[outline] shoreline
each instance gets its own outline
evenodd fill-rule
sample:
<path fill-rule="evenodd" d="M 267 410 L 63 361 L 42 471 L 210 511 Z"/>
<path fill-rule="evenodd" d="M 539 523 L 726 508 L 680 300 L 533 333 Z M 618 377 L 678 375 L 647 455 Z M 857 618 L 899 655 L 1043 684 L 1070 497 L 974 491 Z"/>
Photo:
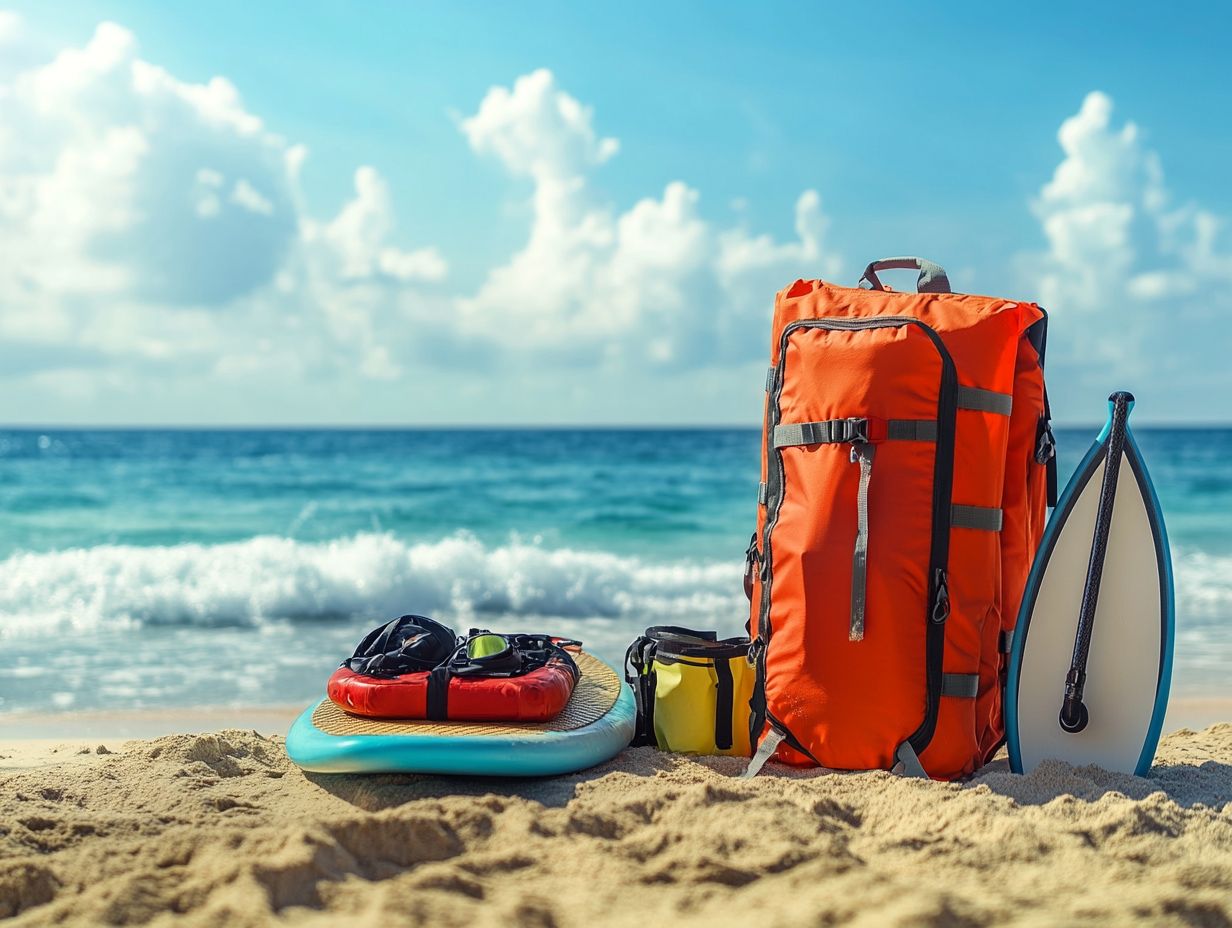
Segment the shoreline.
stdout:
<path fill-rule="evenodd" d="M 216 706 L 89 710 L 77 712 L 24 712 L 0 715 L 0 749 L 10 742 L 33 741 L 71 741 L 147 739 L 179 734 L 197 734 L 227 729 L 251 730 L 265 736 L 284 735 L 294 720 L 307 706 L 285 704 L 268 706 Z M 1165 734 L 1183 729 L 1200 730 L 1232 719 L 1232 696 L 1179 696 L 1170 701 L 1163 730 Z"/>
<path fill-rule="evenodd" d="M 0 749 L 8 742 L 36 740 L 88 741 L 92 739 L 147 739 L 179 734 L 197 734 L 227 729 L 251 730 L 263 735 L 283 735 L 306 706 L 276 705 L 272 706 L 226 706 L 88 710 L 77 712 L 24 712 L 0 715 Z M 1232 700 L 1230 700 L 1226 717 L 1232 718 Z"/>

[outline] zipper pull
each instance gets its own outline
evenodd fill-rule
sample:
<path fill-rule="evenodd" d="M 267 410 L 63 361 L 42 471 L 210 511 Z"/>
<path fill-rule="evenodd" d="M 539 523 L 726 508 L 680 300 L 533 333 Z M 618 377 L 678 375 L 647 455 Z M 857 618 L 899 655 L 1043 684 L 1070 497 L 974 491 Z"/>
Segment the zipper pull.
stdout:
<path fill-rule="evenodd" d="M 867 442 L 854 441 L 850 447 L 850 461 L 859 465 L 859 477 L 857 495 L 857 528 L 852 561 L 852 579 L 849 624 L 849 641 L 862 641 L 865 634 L 867 603 L 867 564 L 869 525 L 869 507 L 868 500 L 875 446 Z"/>
<path fill-rule="evenodd" d="M 950 613 L 950 600 L 948 590 L 948 582 L 947 573 L 944 568 L 937 568 L 935 576 L 935 586 L 934 603 L 931 616 L 934 623 L 940 624 L 946 621 Z"/>

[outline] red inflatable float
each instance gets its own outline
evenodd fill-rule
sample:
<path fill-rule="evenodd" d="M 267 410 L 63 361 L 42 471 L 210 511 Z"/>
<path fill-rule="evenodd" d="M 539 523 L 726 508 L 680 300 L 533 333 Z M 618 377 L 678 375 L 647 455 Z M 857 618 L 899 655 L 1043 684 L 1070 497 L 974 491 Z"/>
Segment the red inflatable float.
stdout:
<path fill-rule="evenodd" d="M 328 698 L 346 712 L 373 718 L 469 721 L 540 722 L 554 718 L 566 707 L 580 673 L 566 647 L 577 647 L 579 643 L 542 635 L 499 635 L 477 629 L 458 639 L 451 629 L 423 616 L 405 615 L 368 634 L 353 655 L 334 672 L 327 684 Z"/>
<path fill-rule="evenodd" d="M 454 676 L 448 680 L 446 719 L 460 721 L 513 721 L 530 722 L 551 720 L 563 710 L 572 693 L 576 671 L 562 660 L 552 658 L 546 665 L 515 677 L 476 677 Z M 413 719 L 428 719 L 428 701 L 431 672 L 408 673 L 391 678 L 381 678 L 359 674 L 340 666 L 329 679 L 327 690 L 330 699 L 346 711 L 367 717 Z"/>

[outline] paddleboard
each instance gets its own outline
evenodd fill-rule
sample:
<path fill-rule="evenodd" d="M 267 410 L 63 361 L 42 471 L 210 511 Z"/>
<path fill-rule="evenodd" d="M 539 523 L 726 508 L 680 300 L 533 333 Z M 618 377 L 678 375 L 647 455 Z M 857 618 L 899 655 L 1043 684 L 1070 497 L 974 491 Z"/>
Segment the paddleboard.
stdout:
<path fill-rule="evenodd" d="M 577 771 L 608 760 L 629 744 L 634 733 L 635 709 L 633 694 L 611 666 L 582 651 L 575 655 L 581 675 L 565 708 L 555 719 L 545 723 L 479 723 L 373 719 L 349 714 L 327 699 L 309 707 L 293 724 L 286 738 L 286 748 L 291 760 L 306 771 L 326 773 L 404 772 L 496 776 L 549 776 Z"/>
<path fill-rule="evenodd" d="M 1069 482 L 1047 526 L 1029 578 L 1013 639 L 1007 684 L 1006 725 L 1010 765 L 1015 772 L 1030 772 L 1044 759 L 1057 759 L 1077 765 L 1095 764 L 1109 770 L 1144 775 L 1151 766 L 1163 722 L 1170 686 L 1174 632 L 1174 591 L 1170 556 L 1161 507 L 1128 422 L 1134 398 L 1126 392 L 1110 396 L 1108 421 Z"/>

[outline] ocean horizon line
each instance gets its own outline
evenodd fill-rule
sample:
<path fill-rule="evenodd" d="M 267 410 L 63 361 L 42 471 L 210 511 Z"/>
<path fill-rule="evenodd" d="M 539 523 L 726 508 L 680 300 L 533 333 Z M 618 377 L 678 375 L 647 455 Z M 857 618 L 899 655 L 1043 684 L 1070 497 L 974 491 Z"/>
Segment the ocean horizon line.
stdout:
<path fill-rule="evenodd" d="M 333 423 L 195 424 L 186 423 L 138 424 L 0 424 L 0 432 L 38 433 L 55 432 L 167 432 L 172 433 L 227 432 L 499 432 L 572 431 L 576 432 L 673 431 L 712 432 L 761 431 L 762 422 L 740 424 L 674 423 L 471 423 L 448 424 L 444 423 L 386 423 L 352 424 Z M 1232 430 L 1232 420 L 1160 423 L 1148 421 L 1134 423 L 1134 431 L 1177 432 Z M 1101 429 L 1105 421 L 1061 422 L 1053 420 L 1053 427 L 1060 430 Z"/>

